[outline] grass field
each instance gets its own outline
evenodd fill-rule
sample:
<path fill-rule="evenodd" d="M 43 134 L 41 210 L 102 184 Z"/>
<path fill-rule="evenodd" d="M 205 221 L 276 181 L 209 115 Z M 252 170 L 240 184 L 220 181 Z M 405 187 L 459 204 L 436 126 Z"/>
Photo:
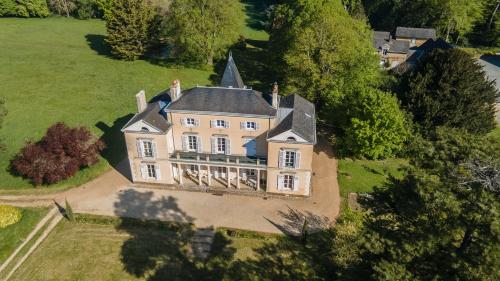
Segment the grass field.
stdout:
<path fill-rule="evenodd" d="M 397 170 L 407 163 L 407 160 L 401 159 L 391 159 L 374 161 L 370 160 L 362 160 L 340 159 L 339 162 L 339 177 L 338 177 L 341 195 L 344 199 L 349 192 L 371 192 L 375 186 L 381 186 L 390 175 L 396 176 L 401 176 L 402 172 Z"/>
<path fill-rule="evenodd" d="M 202 274 L 205 281 L 211 273 L 216 281 L 217 268 L 226 267 L 231 261 L 242 260 L 254 256 L 253 249 L 260 247 L 265 243 L 273 240 L 273 235 L 251 233 L 246 231 L 235 237 L 230 237 L 225 234 L 227 230 L 220 230 L 217 234 L 212 251 L 203 269 L 188 256 L 189 238 L 193 235 L 189 226 L 155 222 L 125 222 L 113 218 L 93 216 L 77 216 L 77 222 L 72 223 L 65 220 L 60 223 L 43 243 L 13 276 L 12 280 L 113 280 L 198 280 Z"/>
<path fill-rule="evenodd" d="M 28 181 L 10 174 L 8 168 L 10 160 L 28 140 L 38 140 L 49 126 L 56 122 L 63 121 L 72 126 L 88 126 L 97 136 L 103 136 L 109 147 L 103 156 L 104 160 L 100 164 L 80 172 L 75 177 L 50 187 L 57 190 L 81 184 L 99 175 L 124 157 L 124 146 L 120 129 L 135 111 L 135 93 L 142 89 L 146 89 L 146 94 L 150 98 L 161 90 L 168 88 L 172 80 L 180 79 L 183 88 L 213 84 L 214 71 L 185 68 L 176 68 L 163 66 L 143 60 L 128 62 L 112 59 L 104 42 L 105 34 L 105 23 L 100 20 L 80 20 L 57 17 L 43 19 L 0 18 L 0 97 L 5 99 L 8 112 L 0 135 L 7 147 L 6 152 L 0 155 L 0 189 L 10 192 L 33 187 Z M 244 0 L 241 7 L 247 12 L 246 23 L 242 33 L 245 37 L 257 40 L 267 40 L 267 35 L 259 26 L 259 9 L 262 9 L 262 0 Z"/>
<path fill-rule="evenodd" d="M 22 217 L 21 221 L 13 225 L 11 225 L 3 229 L 0 229 L 0 264 L 2 264 L 15 249 L 19 245 L 20 245 L 33 229 L 35 226 L 47 212 L 47 209 L 43 208 L 22 208 Z"/>

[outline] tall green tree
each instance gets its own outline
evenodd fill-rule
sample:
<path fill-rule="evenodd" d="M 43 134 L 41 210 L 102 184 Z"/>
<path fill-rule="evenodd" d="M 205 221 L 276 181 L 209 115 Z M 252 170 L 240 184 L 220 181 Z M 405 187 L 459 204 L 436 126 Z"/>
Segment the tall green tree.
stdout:
<path fill-rule="evenodd" d="M 236 42 L 243 23 L 243 13 L 237 0 L 173 0 L 170 6 L 170 12 L 166 32 L 174 48 L 175 53 L 180 59 L 202 65 L 212 65 L 215 60 L 222 57 L 227 53 L 228 47 Z"/>
<path fill-rule="evenodd" d="M 345 107 L 342 111 L 346 114 L 348 119 L 343 129 L 345 133 L 341 135 L 341 140 L 339 146 L 341 150 L 353 155 L 375 159 L 393 157 L 404 150 L 406 141 L 408 141 L 410 133 L 409 124 L 405 115 L 400 109 L 398 99 L 390 93 L 375 89 L 364 89 L 354 94 L 350 95 L 345 98 L 342 106 Z"/>
<path fill-rule="evenodd" d="M 50 15 L 46 0 L 0 0 L 0 16 L 6 16 L 29 17 L 46 17 Z"/>
<path fill-rule="evenodd" d="M 150 41 L 150 29 L 154 14 L 153 8 L 149 0 L 121 0 L 112 2 L 110 10 L 105 15 L 107 31 L 107 36 L 106 41 L 111 47 L 112 53 L 119 58 L 126 60 L 134 60 L 143 55 L 147 48 Z"/>
<path fill-rule="evenodd" d="M 378 66 L 378 60 L 375 55 L 371 43 L 371 32 L 364 21 L 354 19 L 347 12 L 340 1 L 316 0 L 309 1 L 299 0 L 292 0 L 278 7 L 275 11 L 270 41 L 270 52 L 274 54 L 277 63 L 275 68 L 281 75 L 285 88 L 285 93 L 298 93 L 316 104 L 320 111 L 326 112 L 338 103 L 342 96 L 353 92 L 362 87 L 377 84 L 380 74 Z"/>
<path fill-rule="evenodd" d="M 463 128 L 472 133 L 487 133 L 495 127 L 495 100 L 498 94 L 493 82 L 487 79 L 482 68 L 473 57 L 458 49 L 446 50 L 436 49 L 429 54 L 415 71 L 408 74 L 402 79 L 402 87 L 399 95 L 403 105 L 414 117 L 414 121 L 420 125 L 424 134 L 428 133 L 438 126 L 444 126 L 458 128 Z"/>

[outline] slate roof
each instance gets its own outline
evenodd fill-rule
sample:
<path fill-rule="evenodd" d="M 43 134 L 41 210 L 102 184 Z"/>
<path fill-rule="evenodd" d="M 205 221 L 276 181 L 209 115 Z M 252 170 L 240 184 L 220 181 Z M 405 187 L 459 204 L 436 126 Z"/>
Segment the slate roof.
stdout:
<path fill-rule="evenodd" d="M 407 38 L 424 39 L 428 39 L 430 38 L 435 39 L 436 37 L 436 30 L 432 28 L 417 28 L 401 27 L 397 27 L 396 32 L 396 38 L 403 37 Z"/>
<path fill-rule="evenodd" d="M 237 68 L 231 53 L 230 51 L 227 64 L 221 81 L 221 86 L 224 87 L 240 88 L 244 88 L 245 86 Z"/>
<path fill-rule="evenodd" d="M 407 54 L 409 51 L 410 47 L 410 43 L 407 41 L 391 40 L 389 44 L 389 52 L 394 53 L 398 53 Z"/>
<path fill-rule="evenodd" d="M 271 138 L 290 130 L 310 143 L 316 143 L 316 123 L 315 108 L 313 104 L 296 94 L 280 98 L 280 112 L 285 113 L 284 116 L 279 116 L 278 124 L 274 128 L 269 131 L 268 138 Z"/>
<path fill-rule="evenodd" d="M 261 92 L 249 89 L 242 89 L 218 87 L 198 87 L 183 91 L 181 97 L 170 104 L 167 108 L 168 111 L 210 112 L 251 115 L 276 116 L 276 110 L 266 100 Z"/>
<path fill-rule="evenodd" d="M 161 111 L 162 102 L 158 100 L 159 101 L 154 101 L 148 104 L 146 109 L 142 112 L 137 114 L 131 118 L 123 128 L 124 129 L 133 124 L 141 120 L 150 125 L 158 129 L 159 131 L 164 132 L 168 131 L 171 125 L 167 120 L 167 119 Z"/>
<path fill-rule="evenodd" d="M 372 42 L 375 49 L 380 50 L 382 50 L 383 46 L 389 42 L 390 40 L 390 32 L 380 31 L 374 31 L 373 34 L 373 42 Z"/>

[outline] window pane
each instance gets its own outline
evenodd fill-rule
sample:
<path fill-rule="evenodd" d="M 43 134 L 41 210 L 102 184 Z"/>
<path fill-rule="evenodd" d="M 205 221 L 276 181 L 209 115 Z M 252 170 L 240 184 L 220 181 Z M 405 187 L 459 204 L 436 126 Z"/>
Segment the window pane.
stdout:
<path fill-rule="evenodd" d="M 148 141 L 143 141 L 144 151 L 144 156 L 147 157 L 153 157 L 152 142 Z"/>

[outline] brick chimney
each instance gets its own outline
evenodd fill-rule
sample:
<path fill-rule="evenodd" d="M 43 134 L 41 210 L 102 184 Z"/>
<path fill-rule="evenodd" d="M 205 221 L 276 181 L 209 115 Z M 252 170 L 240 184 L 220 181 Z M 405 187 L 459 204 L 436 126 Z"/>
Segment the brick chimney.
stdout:
<path fill-rule="evenodd" d="M 146 91 L 142 90 L 140 92 L 136 94 L 136 98 L 137 108 L 138 113 L 140 113 L 144 111 L 146 109 L 147 105 L 145 94 L 145 92 Z"/>
<path fill-rule="evenodd" d="M 171 85 L 170 88 L 170 94 L 173 101 L 177 100 L 181 95 L 181 90 L 180 81 L 178 80 L 174 80 Z"/>
<path fill-rule="evenodd" d="M 278 108 L 278 100 L 279 88 L 277 82 L 275 82 L 272 89 L 272 107 L 277 108 Z"/>

